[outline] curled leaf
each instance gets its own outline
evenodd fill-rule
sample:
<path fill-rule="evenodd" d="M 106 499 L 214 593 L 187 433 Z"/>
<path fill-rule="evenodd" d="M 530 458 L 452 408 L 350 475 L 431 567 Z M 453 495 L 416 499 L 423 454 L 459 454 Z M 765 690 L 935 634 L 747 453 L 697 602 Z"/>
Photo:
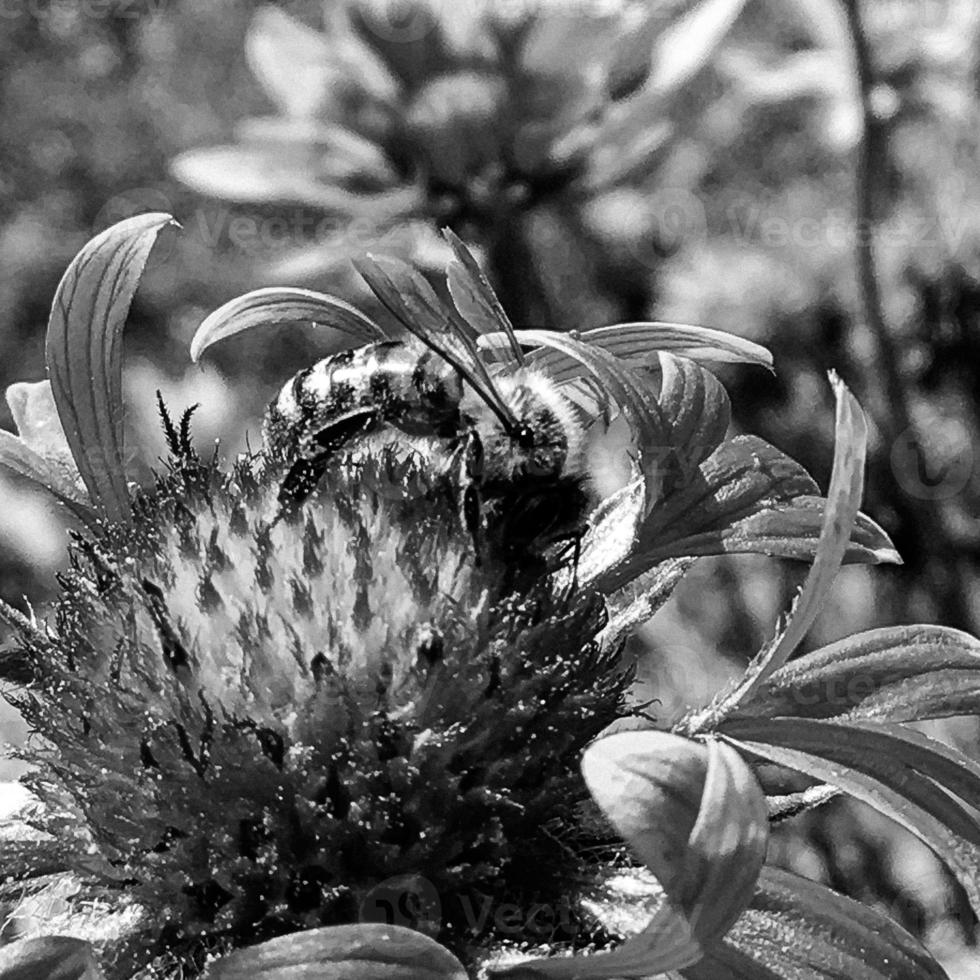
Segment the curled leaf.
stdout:
<path fill-rule="evenodd" d="M 315 977 L 319 980 L 466 980 L 465 970 L 453 954 L 429 937 L 401 926 L 364 923 L 359 925 L 319 928 L 280 937 L 224 956 L 207 971 L 206 980 L 290 980 L 302 977 Z"/>
<path fill-rule="evenodd" d="M 610 952 L 568 959 L 534 960 L 492 975 L 510 978 L 565 978 L 577 980 L 643 978 L 695 964 L 749 904 L 766 854 L 768 827 L 766 804 L 757 781 L 735 752 L 715 741 L 703 744 L 667 733 L 649 730 L 621 732 L 601 738 L 586 750 L 581 767 L 590 792 L 637 857 L 655 874 L 666 896 L 647 927 Z"/>
<path fill-rule="evenodd" d="M 103 980 L 103 975 L 97 964 L 91 944 L 79 939 L 63 936 L 47 936 L 38 938 L 23 939 L 0 948 L 0 980 L 77 980 Z"/>
<path fill-rule="evenodd" d="M 131 511 L 124 464 L 121 347 L 121 336 L 133 297 L 151 249 L 163 227 L 174 223 L 171 216 L 163 213 L 140 214 L 113 225 L 86 244 L 70 264 L 57 289 L 49 319 L 46 342 L 46 359 L 55 404 L 78 469 L 92 499 L 112 521 L 129 522 Z"/>
<path fill-rule="evenodd" d="M 355 307 L 336 297 L 306 289 L 279 287 L 268 287 L 249 292 L 226 303 L 210 314 L 200 325 L 191 341 L 190 352 L 192 361 L 197 362 L 205 350 L 219 341 L 256 327 L 297 323 L 310 323 L 338 330 L 364 342 L 376 341 L 386 338 L 383 329 Z"/>
<path fill-rule="evenodd" d="M 90 523 L 95 517 L 89 504 L 88 495 L 80 476 L 59 418 L 48 381 L 34 383 L 17 383 L 8 388 L 6 396 L 18 432 L 17 436 L 0 429 L 0 466 L 29 479 L 50 493 L 70 510 L 84 523 Z"/>

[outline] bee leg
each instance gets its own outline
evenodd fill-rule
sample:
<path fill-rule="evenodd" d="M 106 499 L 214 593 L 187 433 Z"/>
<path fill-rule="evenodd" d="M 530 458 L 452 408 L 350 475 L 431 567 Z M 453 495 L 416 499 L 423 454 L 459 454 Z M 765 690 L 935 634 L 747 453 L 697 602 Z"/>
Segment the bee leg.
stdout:
<path fill-rule="evenodd" d="M 464 523 L 472 538 L 475 552 L 477 566 L 480 565 L 485 546 L 485 541 L 481 487 L 484 473 L 484 457 L 482 443 L 477 433 L 471 430 L 466 436 L 461 448 L 462 464 L 462 475 L 464 479 L 464 485 L 462 501 L 462 514 Z"/>
<path fill-rule="evenodd" d="M 338 450 L 358 436 L 364 434 L 377 426 L 381 416 L 375 408 L 354 413 L 338 420 L 315 434 L 312 441 L 319 450 L 309 455 L 300 456 L 289 468 L 279 489 L 280 516 L 288 516 L 296 511 L 313 492 L 323 476 L 331 458 Z"/>
<path fill-rule="evenodd" d="M 555 557 L 554 561 L 549 564 L 549 571 L 555 571 L 569 563 L 569 553 L 572 570 L 571 590 L 576 591 L 578 584 L 578 570 L 581 557 L 582 543 L 585 532 L 585 528 L 578 528 L 567 532 L 555 538 L 552 543 L 566 542 Z"/>

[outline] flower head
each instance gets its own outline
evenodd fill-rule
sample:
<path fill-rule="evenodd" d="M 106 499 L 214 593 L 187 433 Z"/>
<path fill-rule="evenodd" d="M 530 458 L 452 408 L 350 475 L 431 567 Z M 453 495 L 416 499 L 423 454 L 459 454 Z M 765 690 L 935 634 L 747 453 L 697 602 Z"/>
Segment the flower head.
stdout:
<path fill-rule="evenodd" d="M 728 439 L 725 392 L 697 358 L 767 361 L 764 350 L 712 330 L 656 324 L 569 334 L 514 329 L 471 253 L 450 235 L 449 306 L 408 266 L 374 259 L 360 265 L 379 298 L 428 349 L 459 373 L 458 384 L 499 419 L 508 440 L 536 439 L 508 415 L 521 409 L 502 394 L 533 382 L 570 407 L 569 418 L 590 437 L 617 416 L 630 434 L 631 478 L 609 497 L 590 478 L 575 511 L 572 541 L 532 532 L 510 543 L 517 501 L 531 495 L 545 504 L 521 510 L 525 520 L 549 521 L 556 487 L 535 468 L 494 483 L 468 455 L 471 402 L 462 398 L 454 429 L 411 427 L 422 444 L 404 442 L 405 417 L 391 409 L 390 391 L 369 378 L 359 410 L 379 416 L 387 441 L 350 433 L 336 445 L 338 401 L 326 401 L 325 429 L 297 442 L 285 461 L 271 447 L 227 466 L 199 458 L 191 440 L 191 410 L 175 423 L 160 404 L 171 459 L 152 486 L 134 490 L 123 469 L 119 335 L 144 262 L 168 216 L 142 215 L 115 226 L 85 247 L 61 281 L 48 332 L 50 390 L 85 493 L 74 497 L 82 524 L 54 611 L 42 621 L 3 610 L 19 631 L 18 668 L 29 683 L 11 696 L 41 740 L 24 754 L 35 768 L 28 780 L 46 807 L 40 826 L 68 842 L 65 864 L 92 889 L 143 908 L 143 926 L 107 958 L 118 975 L 155 957 L 174 956 L 193 971 L 207 952 L 277 934 L 368 918 L 378 895 L 424 880 L 423 897 L 408 924 L 434 931 L 465 960 L 494 929 L 472 921 L 473 902 L 558 902 L 596 862 L 595 838 L 578 820 L 587 792 L 576 765 L 585 746 L 624 713 L 630 677 L 620 664 L 621 637 L 658 607 L 694 556 L 732 549 L 808 557 L 820 533 L 823 505 L 806 473 L 759 440 Z M 313 320 L 368 338 L 382 328 L 340 299 L 304 290 L 263 290 L 234 301 L 203 323 L 192 349 L 196 357 L 216 341 L 261 323 Z M 840 549 L 859 561 L 891 558 L 887 537 L 865 518 Z M 285 507 L 283 466 L 319 465 L 299 499 Z M 16 467 L 21 445 L 11 436 L 2 461 Z M 434 465 L 440 454 L 465 466 Z"/>
<path fill-rule="evenodd" d="M 743 5 L 743 0 L 712 0 L 697 5 L 632 3 L 514 6 L 510 4 L 349 0 L 328 7 L 324 33 L 318 33 L 271 6 L 258 11 L 245 44 L 251 67 L 280 114 L 242 123 L 237 144 L 189 151 L 173 161 L 174 174 L 199 191 L 236 202 L 297 204 L 333 217 L 321 225 L 324 241 L 286 262 L 287 275 L 321 274 L 368 243 L 355 230 L 371 225 L 371 240 L 407 250 L 404 231 L 413 228 L 429 243 L 432 229 L 444 223 L 489 251 L 492 272 L 517 322 L 557 326 L 571 315 L 621 315 L 595 282 L 612 259 L 588 225 L 587 206 L 603 193 L 639 186 L 658 171 L 684 121 L 678 98 L 712 54 Z M 642 270 L 635 261 L 614 273 L 638 283 Z M 570 290 L 577 292 L 575 304 L 562 297 Z"/>

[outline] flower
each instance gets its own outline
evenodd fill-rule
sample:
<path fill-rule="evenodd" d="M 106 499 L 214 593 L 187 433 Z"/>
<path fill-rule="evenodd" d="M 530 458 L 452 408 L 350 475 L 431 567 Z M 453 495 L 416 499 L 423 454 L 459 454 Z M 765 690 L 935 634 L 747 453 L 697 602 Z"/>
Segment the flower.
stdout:
<path fill-rule="evenodd" d="M 274 454 L 243 456 L 229 466 L 199 457 L 191 438 L 192 408 L 176 421 L 159 405 L 171 456 L 151 487 L 132 488 L 123 469 L 120 334 L 147 255 L 170 216 L 149 214 L 122 221 L 88 244 L 68 269 L 54 301 L 47 342 L 51 396 L 86 495 L 58 601 L 44 620 L 0 609 L 17 630 L 19 667 L 31 680 L 11 697 L 39 739 L 22 754 L 35 767 L 26 780 L 45 807 L 39 826 L 62 841 L 61 857 L 91 895 L 143 910 L 138 928 L 108 949 L 103 964 L 113 978 L 150 964 L 194 974 L 209 954 L 281 934 L 372 919 L 379 907 L 400 909 L 407 925 L 432 931 L 467 964 L 494 938 L 494 919 L 473 921 L 474 903 L 557 903 L 598 872 L 602 849 L 579 817 L 588 793 L 576 766 L 585 747 L 625 713 L 630 676 L 620 661 L 622 636 L 656 609 L 696 555 L 741 550 L 811 558 L 827 517 L 810 478 L 796 464 L 760 440 L 727 437 L 727 400 L 719 383 L 695 358 L 768 362 L 765 350 L 705 328 L 647 324 L 569 334 L 513 329 L 474 257 L 450 234 L 449 308 L 408 265 L 378 260 L 361 265 L 378 296 L 420 335 L 496 383 L 528 371 L 576 399 L 580 424 L 594 430 L 607 415 L 623 419 L 632 439 L 632 476 L 620 491 L 589 503 L 579 555 L 561 545 L 495 549 L 512 514 L 487 506 L 487 553 L 451 500 L 459 477 L 393 442 L 337 459 L 300 512 L 283 513 Z M 214 313 L 199 329 L 193 352 L 259 323 L 309 319 L 372 333 L 381 328 L 340 299 L 304 290 L 273 289 L 247 295 Z M 886 535 L 865 517 L 839 540 L 840 556 L 873 561 L 893 558 Z M 603 937 L 579 908 L 555 941 Z M 30 878 L 51 840 L 18 851 L 15 874 Z M 691 770 L 710 782 L 716 751 L 693 748 L 708 764 Z M 36 430 L 27 423 L 20 430 L 36 446 Z M 7 466 L 19 462 L 9 439 Z"/>
<path fill-rule="evenodd" d="M 325 31 L 319 34 L 273 6 L 258 11 L 245 43 L 249 63 L 279 115 L 244 121 L 235 144 L 187 151 L 172 162 L 174 175 L 199 192 L 235 202 L 295 204 L 326 216 L 318 225 L 321 242 L 292 254 L 279 268 L 282 276 L 323 275 L 368 244 L 402 250 L 418 261 L 432 250 L 432 229 L 444 223 L 486 250 L 492 276 L 516 322 L 557 328 L 583 320 L 644 313 L 646 273 L 629 242 L 655 236 L 654 216 L 613 243 L 590 225 L 592 203 L 623 190 L 639 215 L 643 188 L 668 156 L 675 136 L 689 124 L 686 91 L 740 12 L 745 0 L 719 0 L 660 7 L 629 1 L 592 5 L 455 4 L 428 0 L 349 0 L 327 7 Z M 637 293 L 624 304 L 602 282 L 632 282 Z"/>

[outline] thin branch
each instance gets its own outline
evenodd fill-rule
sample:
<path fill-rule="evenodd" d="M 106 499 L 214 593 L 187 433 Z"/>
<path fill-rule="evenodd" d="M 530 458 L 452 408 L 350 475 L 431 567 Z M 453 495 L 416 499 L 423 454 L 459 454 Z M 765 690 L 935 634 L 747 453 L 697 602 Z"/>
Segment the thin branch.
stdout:
<path fill-rule="evenodd" d="M 856 153 L 855 186 L 855 261 L 862 316 L 871 340 L 873 368 L 864 372 L 864 383 L 870 397 L 869 411 L 887 447 L 892 447 L 903 433 L 910 432 L 919 448 L 927 442 L 913 419 L 908 390 L 902 379 L 899 349 L 885 316 L 878 272 L 877 238 L 884 204 L 877 176 L 887 171 L 889 156 L 887 128 L 875 111 L 873 101 L 876 77 L 871 50 L 861 13 L 861 0 L 842 0 L 850 35 L 861 102 L 862 134 Z M 963 629 L 972 625 L 968 602 L 959 586 L 950 588 L 942 575 L 956 549 L 939 514 L 927 501 L 900 495 L 891 501 L 911 531 L 924 559 L 922 567 L 929 582 L 931 597 L 943 617 Z"/>
<path fill-rule="evenodd" d="M 803 791 L 785 795 L 767 797 L 768 813 L 770 822 L 775 823 L 790 819 L 818 807 L 840 795 L 841 791 L 835 787 L 824 784 L 819 784 Z"/>
<path fill-rule="evenodd" d="M 860 0 L 843 0 L 853 47 L 856 72 L 860 91 L 862 120 L 862 135 L 857 151 L 855 181 L 855 221 L 856 225 L 855 256 L 862 314 L 872 339 L 876 364 L 881 372 L 872 372 L 876 410 L 876 423 L 890 443 L 912 424 L 907 394 L 901 378 L 899 351 L 885 318 L 878 275 L 877 234 L 882 206 L 874 176 L 886 168 L 888 157 L 887 132 L 872 106 L 875 75 L 870 48 L 860 11 Z"/>

